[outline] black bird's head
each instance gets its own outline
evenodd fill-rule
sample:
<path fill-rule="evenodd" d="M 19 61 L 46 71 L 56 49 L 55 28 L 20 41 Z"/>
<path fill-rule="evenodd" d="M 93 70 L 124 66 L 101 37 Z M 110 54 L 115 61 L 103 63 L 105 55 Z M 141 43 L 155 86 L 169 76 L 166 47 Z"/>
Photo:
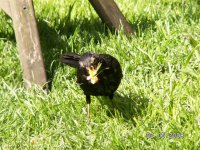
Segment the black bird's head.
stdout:
<path fill-rule="evenodd" d="M 98 56 L 96 54 L 89 52 L 85 54 L 84 54 L 79 61 L 79 66 L 82 68 L 86 69 L 87 74 L 86 76 L 86 80 L 87 80 L 92 84 L 94 84 L 98 82 L 99 80 L 98 75 L 97 77 L 100 68 L 101 66 L 101 62 L 98 61 Z"/>

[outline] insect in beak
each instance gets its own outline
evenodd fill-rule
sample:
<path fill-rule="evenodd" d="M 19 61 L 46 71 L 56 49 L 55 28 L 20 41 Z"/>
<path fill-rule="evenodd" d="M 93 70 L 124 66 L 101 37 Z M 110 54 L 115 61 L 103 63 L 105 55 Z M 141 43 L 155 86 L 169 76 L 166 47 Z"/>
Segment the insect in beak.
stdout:
<path fill-rule="evenodd" d="M 93 84 L 97 83 L 99 79 L 98 80 L 97 73 L 100 68 L 101 64 L 97 64 L 99 65 L 95 68 L 93 66 L 89 67 L 86 67 L 86 68 L 88 72 L 89 76 L 87 76 L 87 80 L 91 80 L 89 81 Z"/>

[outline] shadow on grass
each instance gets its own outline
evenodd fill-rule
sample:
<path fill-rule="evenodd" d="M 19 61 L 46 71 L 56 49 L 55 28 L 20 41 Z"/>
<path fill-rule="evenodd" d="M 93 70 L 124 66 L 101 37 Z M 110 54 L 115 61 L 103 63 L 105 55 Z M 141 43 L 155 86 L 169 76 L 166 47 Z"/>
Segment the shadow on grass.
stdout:
<path fill-rule="evenodd" d="M 78 19 L 72 20 L 70 11 L 69 11 L 65 18 L 59 20 L 59 23 L 56 23 L 56 25 L 52 27 L 50 24 L 42 19 L 38 19 L 38 28 L 41 42 L 42 50 L 45 62 L 45 66 L 47 74 L 47 78 L 49 82 L 49 86 L 51 91 L 52 78 L 53 79 L 55 72 L 60 64 L 60 57 L 62 53 L 72 52 L 72 50 L 78 53 L 81 48 L 87 46 L 91 41 L 92 40 L 97 44 L 101 42 L 101 36 L 103 33 L 106 37 L 110 31 L 111 32 L 114 33 L 114 29 L 113 31 L 109 30 L 101 20 L 100 18 L 96 18 L 94 17 L 90 20 L 86 19 L 88 18 Z M 140 16 L 132 25 L 133 29 L 137 32 L 138 37 L 139 36 L 139 32 L 141 32 L 148 28 L 153 26 L 155 25 L 155 21 L 151 20 L 144 16 Z M 73 47 L 68 43 L 68 39 L 72 36 L 76 35 L 77 33 L 79 37 L 82 41 L 75 43 L 73 43 Z"/>
<path fill-rule="evenodd" d="M 72 20 L 71 17 L 71 11 L 73 8 L 73 4 L 70 8 L 68 13 L 65 18 L 59 19 L 53 20 L 56 22 L 55 25 L 50 25 L 52 24 L 48 22 L 43 19 L 44 18 L 37 17 L 37 24 L 39 32 L 42 51 L 44 59 L 45 67 L 49 84 L 49 86 L 50 91 L 52 86 L 52 81 L 54 77 L 55 73 L 57 69 L 60 64 L 60 57 L 63 51 L 65 53 L 73 51 L 74 50 L 79 53 L 79 49 L 89 44 L 92 39 L 96 44 L 101 42 L 101 36 L 102 34 L 107 35 L 109 31 L 109 29 L 102 22 L 100 18 L 98 18 L 92 17 L 91 20 L 84 18 Z M 68 39 L 75 34 L 79 34 L 77 35 L 84 41 L 80 43 L 76 42 L 78 43 L 73 43 L 73 47 L 68 43 Z M 147 21 L 147 18 L 143 18 L 143 20 L 138 20 L 131 26 L 136 27 L 138 24 L 145 27 L 142 28 L 146 28 L 149 24 L 152 24 Z M 15 39 L 13 30 L 11 30 L 8 37 L 10 41 L 11 40 Z M 0 33 L 3 37 L 5 36 L 6 38 L 7 33 L 2 32 L 4 33 Z M 9 18 L 7 15 L 5 15 L 6 19 Z M 10 22 L 9 26 L 12 26 Z M 59 24 L 58 21 L 59 20 Z"/>
<path fill-rule="evenodd" d="M 1 20 L 0 29 L 0 40 L 3 40 L 8 41 L 8 40 L 12 42 L 16 42 L 15 37 L 13 26 L 12 19 L 4 12 L 0 9 L 0 16 Z"/>
<path fill-rule="evenodd" d="M 148 16 L 141 15 L 141 17 L 140 15 L 137 19 L 134 15 L 133 20 L 135 21 L 132 23 L 130 23 L 132 27 L 135 32 L 136 36 L 141 36 L 141 32 L 142 33 L 146 30 L 150 28 L 151 29 L 156 30 L 155 25 L 156 25 L 156 21 L 149 18 L 148 17 Z"/>
<path fill-rule="evenodd" d="M 142 115 L 145 115 L 146 113 L 146 109 L 148 105 L 149 99 L 144 97 L 141 95 L 128 95 L 132 97 L 131 98 L 127 96 L 124 94 L 115 93 L 113 101 L 114 101 L 115 107 L 115 108 L 120 114 L 124 119 L 124 120 L 128 121 L 130 120 L 134 122 L 133 118 L 136 117 L 136 118 Z M 115 117 L 116 113 L 116 110 L 114 113 L 113 108 L 111 102 L 112 101 L 104 100 L 103 98 L 99 98 L 101 105 L 107 105 L 109 109 L 107 113 L 109 117 Z"/>

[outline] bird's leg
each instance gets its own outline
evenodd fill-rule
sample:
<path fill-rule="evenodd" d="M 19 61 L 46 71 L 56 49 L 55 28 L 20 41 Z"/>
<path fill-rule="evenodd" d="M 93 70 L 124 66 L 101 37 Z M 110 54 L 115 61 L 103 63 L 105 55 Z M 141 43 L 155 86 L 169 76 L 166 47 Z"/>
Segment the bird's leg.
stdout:
<path fill-rule="evenodd" d="M 109 95 L 110 100 L 111 100 L 112 104 L 113 112 L 115 108 L 115 104 L 113 98 L 113 94 L 111 95 Z"/>
<path fill-rule="evenodd" d="M 86 95 L 86 102 L 87 106 L 86 107 L 88 120 L 90 121 L 90 106 L 91 100 L 90 95 Z"/>

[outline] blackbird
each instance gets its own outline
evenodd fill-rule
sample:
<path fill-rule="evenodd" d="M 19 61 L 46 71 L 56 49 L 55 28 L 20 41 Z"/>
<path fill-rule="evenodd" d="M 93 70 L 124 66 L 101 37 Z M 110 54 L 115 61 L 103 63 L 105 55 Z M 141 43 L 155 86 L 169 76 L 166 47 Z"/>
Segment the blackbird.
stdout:
<path fill-rule="evenodd" d="M 121 67 L 117 59 L 110 55 L 106 54 L 98 54 L 91 52 L 87 52 L 82 55 L 82 56 L 78 54 L 74 53 L 63 54 L 61 58 L 61 62 L 67 65 L 77 69 L 77 82 L 80 86 L 86 96 L 87 110 L 87 115 L 89 119 L 90 117 L 90 108 L 91 96 L 108 96 L 112 101 L 114 92 L 116 91 L 120 83 L 123 76 L 122 73 Z"/>

